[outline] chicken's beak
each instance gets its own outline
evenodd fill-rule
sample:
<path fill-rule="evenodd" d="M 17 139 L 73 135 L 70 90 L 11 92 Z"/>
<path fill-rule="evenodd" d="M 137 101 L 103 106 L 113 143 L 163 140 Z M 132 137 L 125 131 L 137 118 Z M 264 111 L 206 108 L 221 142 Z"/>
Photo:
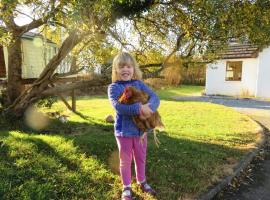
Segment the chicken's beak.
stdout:
<path fill-rule="evenodd" d="M 122 96 L 120 97 L 119 102 L 126 103 L 128 99 L 132 96 L 131 91 L 128 90 L 128 88 L 125 88 L 125 89 Z"/>
<path fill-rule="evenodd" d="M 119 98 L 119 102 L 124 103 L 128 100 L 127 99 L 125 93 L 123 93 L 123 95 Z"/>

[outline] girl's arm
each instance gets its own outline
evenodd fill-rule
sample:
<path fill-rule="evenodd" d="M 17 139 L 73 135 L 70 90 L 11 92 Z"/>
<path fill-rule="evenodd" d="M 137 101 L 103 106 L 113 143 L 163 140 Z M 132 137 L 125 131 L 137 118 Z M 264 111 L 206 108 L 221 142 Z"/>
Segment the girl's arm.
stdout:
<path fill-rule="evenodd" d="M 140 111 L 141 103 L 136 103 L 129 105 L 122 104 L 118 102 L 118 99 L 121 94 L 120 95 L 120 91 L 119 86 L 118 88 L 116 84 L 110 84 L 108 88 L 108 96 L 109 100 L 116 111 L 118 113 L 124 115 L 139 115 L 140 113 Z"/>
<path fill-rule="evenodd" d="M 158 96 L 142 81 L 140 81 L 141 83 L 141 89 L 145 92 L 149 94 L 149 98 L 150 97 L 148 101 L 149 105 L 149 106 L 153 112 L 155 112 L 159 106 L 160 104 L 160 100 Z"/>

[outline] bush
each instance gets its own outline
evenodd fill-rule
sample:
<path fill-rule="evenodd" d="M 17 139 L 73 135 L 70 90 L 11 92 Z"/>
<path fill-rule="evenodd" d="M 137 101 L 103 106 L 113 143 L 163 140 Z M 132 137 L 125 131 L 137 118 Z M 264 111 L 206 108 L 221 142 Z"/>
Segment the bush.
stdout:
<path fill-rule="evenodd" d="M 54 103 L 57 102 L 57 97 L 48 97 L 41 99 L 37 102 L 37 106 L 40 108 L 42 107 L 51 108 Z"/>
<path fill-rule="evenodd" d="M 164 69 L 161 73 L 161 76 L 165 77 L 163 78 L 150 78 L 144 81 L 146 82 L 146 83 L 155 89 L 161 89 L 162 87 L 173 86 L 178 86 L 181 80 L 181 60 L 176 58 L 171 58 L 167 63 Z"/>

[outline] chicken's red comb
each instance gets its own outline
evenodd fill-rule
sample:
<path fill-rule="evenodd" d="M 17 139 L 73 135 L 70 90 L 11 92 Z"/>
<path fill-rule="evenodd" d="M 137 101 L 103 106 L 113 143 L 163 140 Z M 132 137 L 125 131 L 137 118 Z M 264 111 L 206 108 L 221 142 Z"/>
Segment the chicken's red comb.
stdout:
<path fill-rule="evenodd" d="M 126 102 L 132 95 L 131 91 L 130 90 L 128 85 L 124 90 L 122 95 L 119 100 L 121 102 Z"/>
<path fill-rule="evenodd" d="M 128 86 L 124 89 L 124 93 L 127 100 L 128 99 L 132 96 L 132 92 L 130 91 L 130 87 Z"/>

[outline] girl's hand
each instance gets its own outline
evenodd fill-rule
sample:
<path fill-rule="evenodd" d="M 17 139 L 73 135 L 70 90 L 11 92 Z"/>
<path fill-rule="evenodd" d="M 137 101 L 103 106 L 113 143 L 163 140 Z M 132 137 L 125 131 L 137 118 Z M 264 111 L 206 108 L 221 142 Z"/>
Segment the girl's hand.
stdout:
<path fill-rule="evenodd" d="M 150 107 L 149 104 L 150 103 L 148 103 L 141 106 L 141 110 L 140 119 L 141 117 L 144 118 L 149 118 L 153 112 Z"/>

